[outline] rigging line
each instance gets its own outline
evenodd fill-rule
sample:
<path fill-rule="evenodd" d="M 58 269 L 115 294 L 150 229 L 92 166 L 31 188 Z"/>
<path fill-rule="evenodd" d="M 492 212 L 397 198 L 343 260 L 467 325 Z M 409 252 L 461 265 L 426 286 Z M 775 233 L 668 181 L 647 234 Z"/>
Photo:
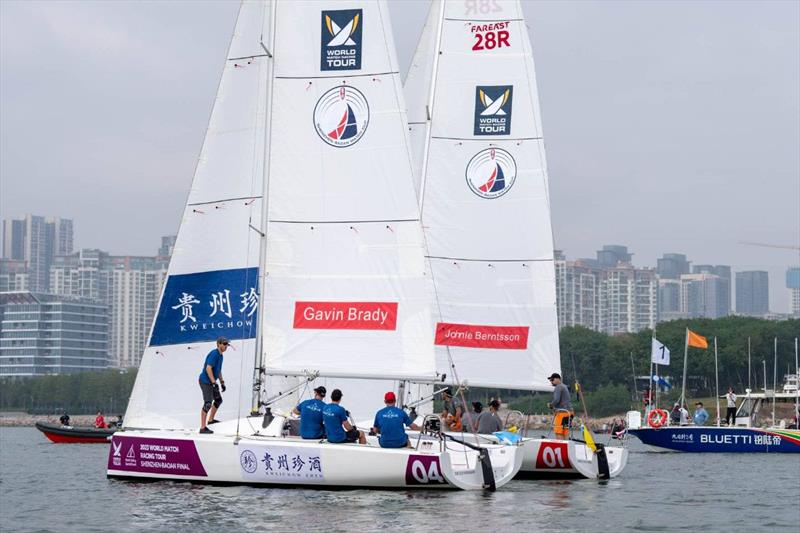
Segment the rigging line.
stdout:
<path fill-rule="evenodd" d="M 443 256 L 426 256 L 427 259 L 446 260 L 469 262 L 484 262 L 505 263 L 528 262 L 550 262 L 555 260 L 553 259 L 495 259 L 473 258 L 462 258 Z"/>
<path fill-rule="evenodd" d="M 190 206 L 195 206 L 208 205 L 225 202 L 232 201 L 242 200 L 259 199 L 263 197 L 260 195 L 255 195 L 251 196 L 235 197 L 222 199 L 203 202 L 187 203 L 187 207 Z"/>
<path fill-rule="evenodd" d="M 341 224 L 368 223 L 407 222 L 420 222 L 419 217 L 414 219 L 392 219 L 360 220 L 347 220 L 325 221 L 314 221 L 308 220 L 304 221 L 282 220 L 269 219 L 269 223 L 294 224 Z"/>
<path fill-rule="evenodd" d="M 398 75 L 400 71 L 388 71 L 384 72 L 368 73 L 360 74 L 356 74 L 341 76 L 337 76 L 333 75 L 329 76 L 275 76 L 275 79 L 299 80 L 314 79 L 346 80 L 350 78 L 357 78 L 381 76 Z"/>
<path fill-rule="evenodd" d="M 251 59 L 261 57 L 272 57 L 267 54 L 263 53 L 264 54 L 257 54 L 238 57 L 228 58 L 227 61 L 233 61 L 245 59 Z"/>

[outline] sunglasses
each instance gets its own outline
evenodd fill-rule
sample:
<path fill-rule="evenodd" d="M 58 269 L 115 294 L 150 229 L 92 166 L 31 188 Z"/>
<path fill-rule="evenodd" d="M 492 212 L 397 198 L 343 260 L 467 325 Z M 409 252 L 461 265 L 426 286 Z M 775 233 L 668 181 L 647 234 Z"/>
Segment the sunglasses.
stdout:
<path fill-rule="evenodd" d="M 227 342 L 223 342 L 225 343 L 219 343 L 224 346 L 228 346 L 231 344 Z"/>

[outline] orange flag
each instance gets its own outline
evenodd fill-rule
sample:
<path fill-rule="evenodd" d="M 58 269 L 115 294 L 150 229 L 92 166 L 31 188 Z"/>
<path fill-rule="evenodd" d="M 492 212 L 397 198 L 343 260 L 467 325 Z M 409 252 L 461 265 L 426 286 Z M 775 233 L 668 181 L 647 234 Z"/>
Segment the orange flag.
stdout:
<path fill-rule="evenodd" d="M 708 349 L 708 343 L 706 338 L 687 329 L 687 340 L 688 346 L 704 349 Z"/>

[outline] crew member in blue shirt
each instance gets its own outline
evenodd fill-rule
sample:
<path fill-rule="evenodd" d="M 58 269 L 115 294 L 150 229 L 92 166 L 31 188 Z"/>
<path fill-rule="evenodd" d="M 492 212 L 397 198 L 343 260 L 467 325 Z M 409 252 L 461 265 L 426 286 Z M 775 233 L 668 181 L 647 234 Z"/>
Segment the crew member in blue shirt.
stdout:
<path fill-rule="evenodd" d="M 373 426 L 373 432 L 379 435 L 379 442 L 381 447 L 386 448 L 401 448 L 409 445 L 409 439 L 405 432 L 405 426 L 409 427 L 413 430 L 420 430 L 419 426 L 413 423 L 408 414 L 403 410 L 395 406 L 396 398 L 394 392 L 390 391 L 385 394 L 384 400 L 386 407 L 378 411 L 376 414 Z"/>
<path fill-rule="evenodd" d="M 360 444 L 366 444 L 366 439 L 364 433 L 355 428 L 348 420 L 349 414 L 340 404 L 342 393 L 340 389 L 333 389 L 331 396 L 332 403 L 326 405 L 323 410 L 323 419 L 324 427 L 328 442 L 333 443 L 353 443 L 357 441 Z"/>
<path fill-rule="evenodd" d="M 219 337 L 216 342 L 216 348 L 210 351 L 205 360 L 202 371 L 199 376 L 199 383 L 203 396 L 204 403 L 201 412 L 201 420 L 200 433 L 205 434 L 209 434 L 214 433 L 206 425 L 220 422 L 214 418 L 222 402 L 222 397 L 220 393 L 219 386 L 221 385 L 223 393 L 227 389 L 221 372 L 223 361 L 223 354 L 227 349 L 229 345 L 229 341 L 224 337 Z"/>
<path fill-rule="evenodd" d="M 706 421 L 708 420 L 709 416 L 708 412 L 704 408 L 702 402 L 695 402 L 695 412 L 693 416 L 693 420 L 695 425 L 705 425 Z"/>
<path fill-rule="evenodd" d="M 323 385 L 314 389 L 315 394 L 314 398 L 305 400 L 295 407 L 293 411 L 295 414 L 300 415 L 300 436 L 304 439 L 320 439 L 324 437 L 323 410 L 325 407 L 324 399 L 326 395 L 326 389 Z"/>

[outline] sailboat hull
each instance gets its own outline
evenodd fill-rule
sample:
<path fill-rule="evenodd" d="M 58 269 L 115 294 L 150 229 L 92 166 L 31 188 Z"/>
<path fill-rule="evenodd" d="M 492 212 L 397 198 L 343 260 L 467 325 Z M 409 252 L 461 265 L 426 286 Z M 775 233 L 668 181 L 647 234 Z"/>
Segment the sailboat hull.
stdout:
<path fill-rule="evenodd" d="M 374 445 L 338 444 L 289 437 L 239 436 L 219 431 L 212 435 L 201 435 L 191 431 L 121 431 L 114 435 L 109 453 L 107 477 L 182 480 L 195 482 L 333 488 L 446 489 L 476 490 L 484 488 L 483 475 L 476 452 L 448 443 L 448 451 L 440 452 L 438 441 L 423 440 L 418 448 L 386 449 Z M 522 465 L 522 457 L 514 448 L 503 446 L 489 447 L 496 487 L 500 487 L 512 479 Z"/>
<path fill-rule="evenodd" d="M 648 428 L 628 429 L 634 435 L 645 444 L 658 451 L 675 451 L 697 453 L 800 453 L 800 430 L 745 428 L 741 427 L 685 426 L 668 426 L 659 428 Z"/>

